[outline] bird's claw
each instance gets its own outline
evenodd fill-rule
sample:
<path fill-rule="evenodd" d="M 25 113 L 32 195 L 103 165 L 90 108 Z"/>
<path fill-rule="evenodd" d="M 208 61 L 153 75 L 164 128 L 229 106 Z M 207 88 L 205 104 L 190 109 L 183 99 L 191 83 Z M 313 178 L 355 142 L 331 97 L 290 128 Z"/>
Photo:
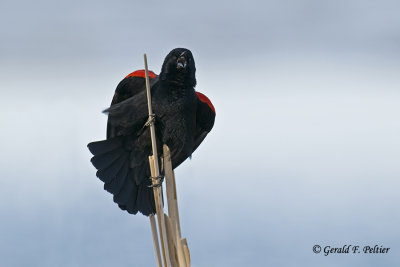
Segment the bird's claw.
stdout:
<path fill-rule="evenodd" d="M 148 120 L 146 121 L 145 126 L 149 126 L 153 124 L 155 120 L 155 114 L 149 114 Z"/>
<path fill-rule="evenodd" d="M 152 181 L 152 185 L 148 186 L 148 187 L 152 188 L 156 187 L 160 187 L 162 186 L 163 178 L 165 177 L 161 176 L 156 176 L 158 177 L 150 177 L 151 181 Z"/>

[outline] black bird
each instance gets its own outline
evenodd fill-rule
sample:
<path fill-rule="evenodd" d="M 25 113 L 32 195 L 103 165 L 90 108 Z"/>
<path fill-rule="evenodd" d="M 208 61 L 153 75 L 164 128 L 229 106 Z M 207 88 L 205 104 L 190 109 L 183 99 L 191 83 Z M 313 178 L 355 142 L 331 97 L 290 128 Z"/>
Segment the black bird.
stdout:
<path fill-rule="evenodd" d="M 138 211 L 147 216 L 155 213 L 155 205 L 149 166 L 148 157 L 152 151 L 149 127 L 144 126 L 148 120 L 147 97 L 145 87 L 144 70 L 139 70 L 128 75 L 121 81 L 117 87 L 110 107 L 103 112 L 108 113 L 107 136 L 106 140 L 89 143 L 88 147 L 93 155 L 91 162 L 98 170 L 96 174 L 104 183 L 104 189 L 113 194 L 113 199 L 121 209 L 135 215 Z M 177 167 L 193 153 L 213 127 L 215 118 L 215 110 L 211 102 L 205 95 L 195 91 L 196 82 L 195 73 L 196 69 L 194 59 L 190 50 L 182 48 L 175 48 L 166 56 L 159 77 L 150 71 L 149 74 L 152 98 L 152 107 L 155 114 L 155 123 L 158 151 L 162 152 L 162 145 L 167 144 L 171 151 L 171 157 L 173 168 Z"/>

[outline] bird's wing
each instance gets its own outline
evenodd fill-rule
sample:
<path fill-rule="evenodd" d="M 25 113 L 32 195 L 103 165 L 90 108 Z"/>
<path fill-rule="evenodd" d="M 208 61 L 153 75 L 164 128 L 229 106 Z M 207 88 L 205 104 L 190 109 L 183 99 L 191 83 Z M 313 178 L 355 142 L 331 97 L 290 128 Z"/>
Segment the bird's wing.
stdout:
<path fill-rule="evenodd" d="M 196 127 L 194 137 L 193 149 L 192 151 L 193 153 L 202 142 L 213 127 L 215 120 L 216 113 L 213 105 L 209 98 L 200 92 L 196 92 L 198 100 L 197 102 L 196 119 Z M 172 158 L 173 168 L 175 168 L 181 164 L 186 158 L 186 156 L 182 154 L 179 154 Z"/>
<path fill-rule="evenodd" d="M 145 83 L 145 70 L 138 70 L 131 73 L 124 78 L 118 85 L 116 89 L 112 100 L 111 105 L 114 105 L 122 102 L 146 90 Z M 118 126 L 115 126 L 111 123 L 109 118 L 107 125 L 107 139 L 117 136 L 118 130 Z M 158 81 L 158 76 L 153 72 L 149 70 L 149 81 L 151 86 Z"/>
<path fill-rule="evenodd" d="M 146 91 L 141 91 L 135 95 L 121 102 L 114 105 L 103 111 L 104 113 L 108 113 L 108 123 L 112 130 L 111 135 L 115 136 L 128 135 L 138 133 L 138 131 L 142 129 L 148 117 L 147 98 Z M 111 137 L 107 138 L 110 139 Z"/>
<path fill-rule="evenodd" d="M 155 206 L 153 189 L 149 187 L 151 184 L 151 180 L 147 179 L 150 175 L 148 156 L 151 152 L 151 147 L 144 140 L 150 140 L 150 136 L 148 128 L 143 126 L 147 119 L 147 96 L 145 88 L 145 78 L 144 69 L 131 73 L 118 84 L 110 107 L 103 112 L 108 113 L 107 134 L 107 139 L 88 144 L 89 149 L 93 155 L 91 160 L 93 164 L 98 170 L 96 174 L 104 183 L 104 189 L 114 195 L 114 202 L 118 203 L 121 209 L 126 210 L 130 213 L 135 214 L 139 211 L 147 216 L 152 213 L 155 213 Z M 158 79 L 157 75 L 149 71 L 150 85 L 153 85 Z"/>

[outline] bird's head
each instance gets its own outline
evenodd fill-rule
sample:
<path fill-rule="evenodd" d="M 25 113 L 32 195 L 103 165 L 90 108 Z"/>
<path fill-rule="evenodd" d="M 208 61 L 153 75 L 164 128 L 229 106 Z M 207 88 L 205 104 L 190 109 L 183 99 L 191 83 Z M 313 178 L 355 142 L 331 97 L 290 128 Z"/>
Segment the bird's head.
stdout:
<path fill-rule="evenodd" d="M 167 55 L 164 61 L 160 75 L 162 81 L 166 81 L 178 85 L 195 87 L 196 83 L 195 72 L 196 71 L 194 59 L 192 54 L 190 50 L 183 48 L 175 48 Z"/>

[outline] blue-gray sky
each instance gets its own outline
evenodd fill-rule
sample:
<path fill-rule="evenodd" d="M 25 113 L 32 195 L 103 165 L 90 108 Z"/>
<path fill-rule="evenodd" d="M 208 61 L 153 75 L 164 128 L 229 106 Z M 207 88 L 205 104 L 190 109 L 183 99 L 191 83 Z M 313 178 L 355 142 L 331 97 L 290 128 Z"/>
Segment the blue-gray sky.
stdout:
<path fill-rule="evenodd" d="M 148 54 L 150 67 L 157 73 L 166 54 L 176 46 L 192 49 L 197 65 L 198 90 L 210 97 L 217 110 L 216 126 L 190 160 L 176 170 L 183 236 L 187 237 L 194 266 L 398 266 L 400 246 L 399 184 L 400 170 L 400 105 L 400 4 L 396 1 L 223 1 L 173 2 L 139 1 L 3 1 L 0 5 L 0 97 L 2 105 L 0 171 L 0 266 L 155 266 L 149 220 L 142 216 L 132 216 L 119 210 L 96 177 L 86 143 L 104 138 L 106 118 L 100 111 L 108 105 L 117 84 L 125 75 L 143 66 L 143 52 Z M 379 245 L 391 248 L 388 254 L 324 255 L 312 253 L 312 246 Z"/>

